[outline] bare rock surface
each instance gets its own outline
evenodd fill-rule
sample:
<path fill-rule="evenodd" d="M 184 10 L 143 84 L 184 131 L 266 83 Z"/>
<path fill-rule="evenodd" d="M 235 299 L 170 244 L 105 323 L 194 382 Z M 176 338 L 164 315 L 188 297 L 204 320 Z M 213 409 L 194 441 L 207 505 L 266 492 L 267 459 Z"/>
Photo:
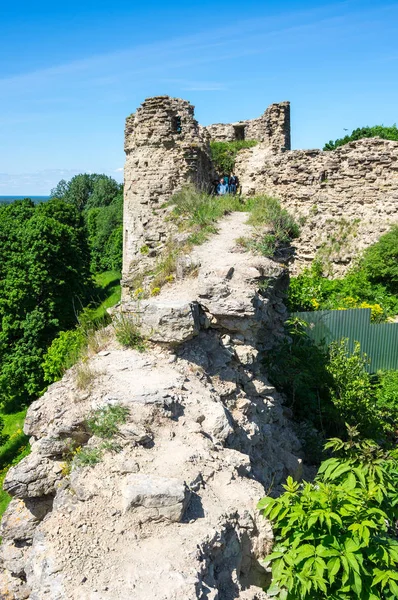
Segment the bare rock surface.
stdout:
<path fill-rule="evenodd" d="M 249 232 L 244 213 L 228 215 L 216 234 L 193 254 L 199 270 L 196 278 L 183 278 L 164 288 L 160 295 L 139 308 L 144 328 L 154 321 L 151 306 L 194 306 L 196 335 L 179 337 L 176 324 L 153 324 L 160 341 L 145 352 L 121 348 L 115 340 L 88 362 L 96 378 L 86 390 L 77 389 L 75 366 L 29 408 L 24 431 L 31 437 L 32 453 L 7 474 L 6 489 L 15 496 L 3 520 L 2 573 L 0 580 L 0 597 L 15 600 L 176 600 L 202 599 L 227 600 L 265 600 L 263 586 L 268 576 L 260 561 L 273 542 L 269 524 L 259 516 L 255 505 L 271 486 L 279 484 L 290 472 L 299 478 L 301 465 L 299 444 L 284 413 L 282 399 L 262 373 L 261 355 L 281 334 L 285 312 L 283 301 L 287 280 L 285 270 L 273 262 L 238 251 L 234 238 Z M 129 412 L 114 441 L 118 451 L 102 449 L 102 460 L 91 466 L 74 467 L 69 476 L 64 467 L 68 448 L 98 449 L 103 441 L 90 433 L 86 421 L 91 411 L 107 405 L 123 405 Z"/>

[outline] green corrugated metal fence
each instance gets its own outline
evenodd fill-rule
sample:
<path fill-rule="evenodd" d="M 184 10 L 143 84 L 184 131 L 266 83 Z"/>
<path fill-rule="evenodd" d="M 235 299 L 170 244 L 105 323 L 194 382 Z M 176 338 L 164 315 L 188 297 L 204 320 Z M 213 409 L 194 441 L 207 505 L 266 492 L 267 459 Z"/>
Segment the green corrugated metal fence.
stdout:
<path fill-rule="evenodd" d="M 349 349 L 353 350 L 355 342 L 359 342 L 363 353 L 371 360 L 367 371 L 372 372 L 391 369 L 398 370 L 398 323 L 384 323 L 374 324 L 370 322 L 371 314 L 371 309 L 351 309 L 347 310 L 327 310 L 311 312 L 300 312 L 292 313 L 291 317 L 297 317 L 309 323 L 308 330 L 309 336 L 318 344 L 324 343 L 329 344 L 333 341 L 343 338 L 348 338 Z"/>

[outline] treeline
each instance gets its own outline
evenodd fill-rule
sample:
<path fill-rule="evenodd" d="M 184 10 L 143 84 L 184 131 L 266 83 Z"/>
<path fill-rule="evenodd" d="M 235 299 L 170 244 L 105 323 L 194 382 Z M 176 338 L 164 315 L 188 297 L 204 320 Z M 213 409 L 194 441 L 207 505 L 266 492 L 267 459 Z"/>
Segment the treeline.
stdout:
<path fill-rule="evenodd" d="M 29 199 L 21 200 L 0 207 L 0 405 L 5 412 L 17 411 L 39 395 L 45 387 L 43 375 L 43 360 L 47 349 L 57 334 L 76 325 L 80 312 L 96 295 L 93 274 L 108 270 L 120 270 L 122 255 L 122 186 L 108 176 L 83 174 L 72 178 L 69 182 L 61 181 L 51 193 L 52 199 L 36 205 Z"/>
<path fill-rule="evenodd" d="M 345 136 L 334 141 L 331 140 L 323 146 L 323 150 L 328 151 L 333 150 L 350 142 L 365 138 L 370 138 L 379 137 L 388 140 L 398 141 L 398 127 L 394 124 L 393 126 L 389 127 L 378 125 L 371 127 L 364 127 L 353 130 L 351 134 Z"/>

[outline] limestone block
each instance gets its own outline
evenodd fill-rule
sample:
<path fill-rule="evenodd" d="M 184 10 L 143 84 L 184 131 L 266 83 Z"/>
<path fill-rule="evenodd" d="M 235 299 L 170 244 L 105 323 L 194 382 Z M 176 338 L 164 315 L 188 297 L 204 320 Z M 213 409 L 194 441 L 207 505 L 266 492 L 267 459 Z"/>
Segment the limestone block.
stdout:
<path fill-rule="evenodd" d="M 122 487 L 123 507 L 125 512 L 140 509 L 140 517 L 144 520 L 163 520 L 175 522 L 180 522 L 189 499 L 189 494 L 184 483 L 177 479 L 161 477 L 153 475 L 139 474 L 132 474 L 125 477 Z"/>
<path fill-rule="evenodd" d="M 51 508 L 51 502 L 47 500 L 28 500 L 24 501 L 20 499 L 13 498 L 7 508 L 3 516 L 0 529 L 1 537 L 5 540 L 31 540 L 37 526 Z"/>
<path fill-rule="evenodd" d="M 33 453 L 24 458 L 20 463 L 9 470 L 4 481 L 3 487 L 11 496 L 15 496 L 19 498 L 29 498 L 46 496 L 54 493 L 56 484 L 62 477 L 62 462 L 52 461 L 39 455 Z"/>
<path fill-rule="evenodd" d="M 199 313 L 197 304 L 184 301 L 162 301 L 151 300 L 141 303 L 140 308 L 141 313 L 140 322 L 140 327 L 142 331 L 151 341 L 164 343 L 173 345 L 182 343 L 190 339 L 199 333 Z"/>
<path fill-rule="evenodd" d="M 233 433 L 233 427 L 230 425 L 232 420 L 228 410 L 224 407 L 222 403 L 216 401 L 211 404 L 206 412 L 205 417 L 201 424 L 202 426 L 202 430 L 206 432 L 216 442 L 223 444 L 225 443 L 229 435 Z"/>

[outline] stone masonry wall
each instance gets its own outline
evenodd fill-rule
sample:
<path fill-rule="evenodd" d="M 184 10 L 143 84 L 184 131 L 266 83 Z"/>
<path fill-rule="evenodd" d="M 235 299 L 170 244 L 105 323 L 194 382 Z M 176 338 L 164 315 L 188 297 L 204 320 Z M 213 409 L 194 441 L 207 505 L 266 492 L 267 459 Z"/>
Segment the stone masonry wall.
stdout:
<path fill-rule="evenodd" d="M 176 190 L 189 183 L 207 187 L 212 174 L 208 134 L 198 124 L 194 117 L 194 108 L 188 101 L 162 96 L 147 99 L 136 112 L 127 118 L 125 130 L 125 148 L 126 156 L 125 173 L 123 275 L 122 288 L 127 292 L 133 278 L 141 271 L 145 270 L 145 264 L 162 250 L 171 232 L 172 227 L 165 219 L 168 210 L 163 206 Z"/>
<path fill-rule="evenodd" d="M 256 119 L 236 122 L 231 124 L 216 124 L 205 127 L 212 140 L 219 141 L 232 141 L 239 139 L 257 140 L 264 143 L 268 147 L 272 148 L 274 152 L 282 152 L 286 150 L 290 150 L 291 145 L 290 138 L 290 102 L 273 103 L 268 107 L 262 116 Z"/>
<path fill-rule="evenodd" d="M 301 224 L 301 236 L 295 243 L 297 250 L 292 272 L 298 272 L 318 255 L 329 266 L 330 274 L 343 274 L 362 250 L 379 239 L 394 223 L 398 223 L 398 143 L 377 138 L 352 142 L 331 152 L 316 150 L 299 150 L 275 154 L 264 144 L 240 152 L 237 160 L 236 171 L 240 179 L 244 196 L 264 193 L 280 198 Z"/>

